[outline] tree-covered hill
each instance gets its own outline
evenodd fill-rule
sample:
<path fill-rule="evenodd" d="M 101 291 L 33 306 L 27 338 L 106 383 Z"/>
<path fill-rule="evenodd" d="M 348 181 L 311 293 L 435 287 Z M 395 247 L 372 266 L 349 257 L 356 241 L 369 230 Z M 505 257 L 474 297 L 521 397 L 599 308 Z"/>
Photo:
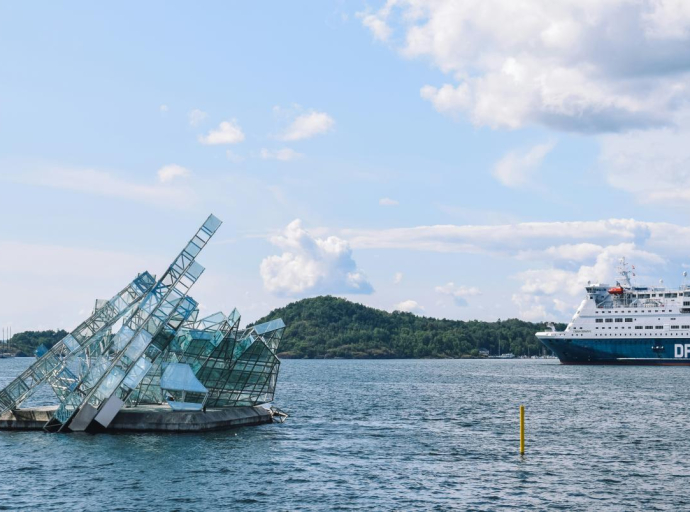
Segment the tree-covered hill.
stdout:
<path fill-rule="evenodd" d="M 36 348 L 43 344 L 46 348 L 50 348 L 68 334 L 65 330 L 60 330 L 56 331 L 52 330 L 44 331 L 27 331 L 14 334 L 7 345 L 10 353 L 22 356 L 33 356 Z M 0 352 L 6 351 L 4 346 L 0 348 Z"/>
<path fill-rule="evenodd" d="M 487 349 L 493 355 L 500 353 L 512 352 L 516 356 L 542 354 L 542 346 L 533 333 L 545 330 L 545 324 L 525 322 L 515 319 L 492 322 L 437 319 L 399 312 L 390 313 L 331 296 L 323 296 L 298 301 L 273 311 L 256 323 L 282 317 L 287 326 L 279 351 L 281 357 L 306 358 L 443 358 L 477 357 L 480 349 Z"/>
<path fill-rule="evenodd" d="M 287 326 L 279 351 L 282 358 L 444 358 L 477 357 L 480 349 L 488 349 L 493 356 L 502 353 L 512 352 L 516 356 L 542 354 L 542 346 L 533 333 L 546 329 L 545 324 L 525 322 L 515 319 L 492 322 L 437 319 L 399 312 L 390 313 L 331 296 L 323 296 L 298 301 L 273 311 L 256 323 L 282 317 Z M 67 334 L 64 330 L 50 331 L 28 331 L 16 334 L 11 339 L 11 352 L 23 355 L 33 355 L 36 348 L 42 344 L 49 348 Z M 562 324 L 556 324 L 559 329 L 565 328 Z"/>

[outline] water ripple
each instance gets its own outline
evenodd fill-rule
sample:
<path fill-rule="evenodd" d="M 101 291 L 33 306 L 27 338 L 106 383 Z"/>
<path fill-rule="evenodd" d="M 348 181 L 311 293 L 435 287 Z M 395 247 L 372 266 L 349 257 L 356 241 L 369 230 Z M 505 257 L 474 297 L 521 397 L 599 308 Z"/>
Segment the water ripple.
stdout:
<path fill-rule="evenodd" d="M 563 367 L 551 361 L 286 361 L 282 364 L 276 404 L 292 414 L 286 423 L 204 434 L 176 435 L 131 434 L 91 436 L 12 432 L 0 433 L 3 470 L 0 480 L 0 510 L 137 510 L 270 509 L 287 510 L 446 510 L 450 509 L 495 510 L 499 508 L 522 510 L 678 510 L 690 506 L 685 490 L 690 479 L 690 459 L 686 434 L 690 404 L 686 399 L 690 373 L 686 368 Z M 527 406 L 527 455 L 518 456 L 517 409 L 521 403 Z M 0 359 L 0 387 L 29 364 L 29 359 Z M 36 404 L 49 403 L 51 395 L 45 390 L 32 399 Z"/>

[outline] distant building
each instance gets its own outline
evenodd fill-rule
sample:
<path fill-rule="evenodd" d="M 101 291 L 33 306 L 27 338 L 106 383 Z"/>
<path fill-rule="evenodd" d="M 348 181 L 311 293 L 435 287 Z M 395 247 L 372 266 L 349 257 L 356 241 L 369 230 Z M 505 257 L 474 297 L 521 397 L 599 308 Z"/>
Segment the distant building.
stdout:
<path fill-rule="evenodd" d="M 488 349 L 481 348 L 483 349 L 479 349 L 479 355 L 483 357 L 487 357 L 491 354 L 490 353 Z"/>

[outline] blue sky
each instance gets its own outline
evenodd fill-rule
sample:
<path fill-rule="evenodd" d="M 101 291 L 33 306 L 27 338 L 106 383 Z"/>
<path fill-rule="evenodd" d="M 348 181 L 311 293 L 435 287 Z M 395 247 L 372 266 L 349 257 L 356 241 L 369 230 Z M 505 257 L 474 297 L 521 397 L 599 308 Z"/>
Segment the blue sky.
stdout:
<path fill-rule="evenodd" d="M 464 2 L 399 0 L 386 2 L 276 2 L 268 7 L 222 2 L 203 4 L 149 2 L 143 5 L 5 4 L 0 7 L 0 212 L 0 324 L 17 330 L 75 326 L 98 298 L 110 297 L 139 270 L 159 274 L 211 211 L 225 223 L 199 260 L 208 270 L 192 292 L 208 313 L 236 306 L 248 321 L 297 298 L 330 293 L 384 309 L 460 319 L 517 317 L 533 320 L 569 318 L 587 280 L 610 281 L 620 255 L 636 264 L 640 281 L 677 285 L 688 258 L 689 134 L 690 9 L 676 2 L 525 2 L 520 5 L 498 0 Z"/>

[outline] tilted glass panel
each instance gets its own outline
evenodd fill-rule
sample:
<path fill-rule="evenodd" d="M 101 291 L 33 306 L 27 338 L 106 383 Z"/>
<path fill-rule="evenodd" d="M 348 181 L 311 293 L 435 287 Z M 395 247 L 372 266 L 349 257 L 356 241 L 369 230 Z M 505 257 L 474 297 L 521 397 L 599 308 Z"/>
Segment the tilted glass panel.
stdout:
<path fill-rule="evenodd" d="M 147 359 L 142 357 L 135 364 L 129 372 L 123 383 L 126 386 L 130 389 L 135 389 L 141 382 L 152 365 Z"/>
<path fill-rule="evenodd" d="M 210 232 L 213 233 L 219 228 L 222 223 L 222 221 L 213 215 L 210 215 L 204 224 L 203 223 L 203 228 L 204 228 Z"/>
<path fill-rule="evenodd" d="M 263 334 L 268 332 L 277 330 L 286 327 L 282 319 L 276 319 L 271 321 L 260 324 L 253 327 L 254 331 L 258 334 Z"/>

